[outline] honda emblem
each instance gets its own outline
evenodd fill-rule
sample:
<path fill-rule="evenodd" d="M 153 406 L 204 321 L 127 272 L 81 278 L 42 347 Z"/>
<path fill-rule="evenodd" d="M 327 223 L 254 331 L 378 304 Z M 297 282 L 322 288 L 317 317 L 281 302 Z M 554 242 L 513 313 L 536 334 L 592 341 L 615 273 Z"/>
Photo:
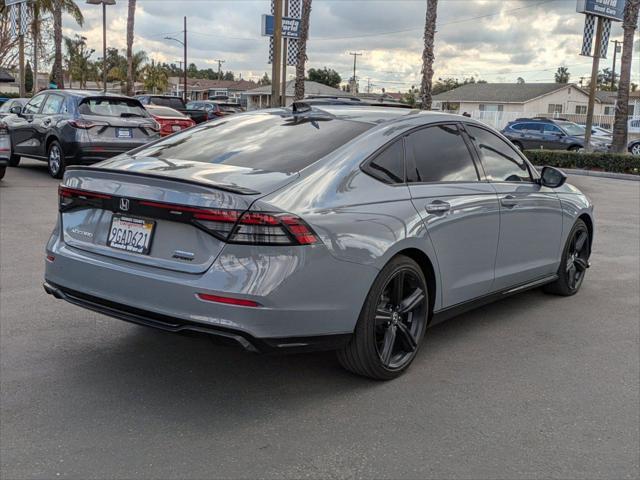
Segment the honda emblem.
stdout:
<path fill-rule="evenodd" d="M 127 211 L 129 210 L 130 204 L 129 199 L 125 198 L 122 198 L 121 197 L 119 206 L 121 211 Z"/>

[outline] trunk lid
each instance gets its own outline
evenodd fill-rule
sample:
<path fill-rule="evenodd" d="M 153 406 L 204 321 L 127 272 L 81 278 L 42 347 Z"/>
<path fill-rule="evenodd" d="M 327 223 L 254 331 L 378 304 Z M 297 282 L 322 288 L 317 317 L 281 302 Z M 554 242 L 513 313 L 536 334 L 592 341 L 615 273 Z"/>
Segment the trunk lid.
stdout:
<path fill-rule="evenodd" d="M 247 210 L 256 199 L 277 189 L 294 180 L 298 174 L 261 171 L 249 168 L 174 160 L 170 162 L 152 158 L 131 163 L 126 154 L 90 167 L 72 167 L 67 170 L 63 186 L 72 190 L 79 204 L 68 209 L 63 208 L 61 214 L 63 239 L 68 245 L 96 254 L 107 256 L 123 261 L 194 274 L 205 272 L 216 259 L 225 244 L 191 218 L 193 209 Z M 108 244 L 113 229 L 125 222 L 137 221 L 153 225 L 147 253 L 138 253 L 116 248 Z"/>

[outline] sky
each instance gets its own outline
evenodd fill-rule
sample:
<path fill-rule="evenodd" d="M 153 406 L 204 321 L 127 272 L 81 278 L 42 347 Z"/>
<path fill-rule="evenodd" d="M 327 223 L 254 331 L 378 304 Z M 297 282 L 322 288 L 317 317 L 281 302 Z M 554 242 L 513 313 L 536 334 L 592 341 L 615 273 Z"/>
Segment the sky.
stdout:
<path fill-rule="evenodd" d="M 451 77 L 464 78 L 473 76 L 492 82 L 515 82 L 519 76 L 530 82 L 553 82 L 556 69 L 560 65 L 568 67 L 573 83 L 590 77 L 591 58 L 579 56 L 585 15 L 576 13 L 576 0 L 439 0 L 435 49 L 434 79 Z M 353 59 L 348 52 L 359 52 L 357 71 L 362 92 L 369 83 L 372 91 L 405 91 L 420 84 L 426 0 L 312 0 L 307 68 L 329 67 L 337 70 L 345 81 L 352 75 Z M 188 60 L 201 68 L 218 68 L 217 59 L 224 59 L 223 69 L 241 73 L 243 78 L 257 80 L 272 67 L 267 63 L 268 39 L 261 36 L 261 14 L 270 12 L 269 0 L 137 0 L 134 50 L 144 49 L 152 60 L 177 63 L 182 57 L 182 45 L 164 38 L 169 35 L 182 39 L 183 16 L 188 16 Z M 89 45 L 100 57 L 102 50 L 102 8 L 77 0 L 85 17 L 85 24 L 80 28 L 68 15 L 63 19 L 64 35 L 82 34 L 87 37 Z M 117 5 L 107 7 L 107 43 L 110 48 L 126 49 L 127 0 L 116 0 Z M 640 84 L 640 35 L 636 34 L 631 81 Z M 611 40 L 622 39 L 621 23 L 613 23 Z M 601 59 L 601 67 L 612 67 L 612 46 L 606 59 Z M 294 68 L 290 66 L 288 78 L 293 78 Z"/>

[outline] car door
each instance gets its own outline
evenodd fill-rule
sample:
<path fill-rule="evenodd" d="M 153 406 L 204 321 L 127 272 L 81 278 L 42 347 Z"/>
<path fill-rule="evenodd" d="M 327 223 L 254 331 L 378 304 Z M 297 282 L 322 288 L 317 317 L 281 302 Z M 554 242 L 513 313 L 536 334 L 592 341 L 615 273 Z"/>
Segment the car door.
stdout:
<path fill-rule="evenodd" d="M 47 94 L 39 94 L 32 98 L 24 107 L 20 115 L 11 116 L 10 130 L 13 150 L 16 154 L 23 155 L 39 155 L 40 145 L 35 134 L 34 121 L 36 121 L 43 103 Z"/>
<path fill-rule="evenodd" d="M 542 131 L 542 124 L 533 122 L 525 123 L 522 130 L 523 134 L 523 139 L 522 143 L 525 149 L 538 149 L 541 147 Z"/>
<path fill-rule="evenodd" d="M 495 269 L 494 290 L 499 290 L 525 283 L 554 274 L 557 269 L 560 255 L 562 228 L 562 209 L 559 198 L 553 189 L 542 186 L 537 182 L 527 161 L 504 140 L 492 132 L 479 126 L 466 125 L 465 127 L 478 153 L 486 178 L 497 193 L 500 204 L 500 234 Z"/>
<path fill-rule="evenodd" d="M 549 149 L 565 149 L 565 133 L 558 127 L 550 123 L 545 123 L 543 126 L 543 133 L 542 144 L 544 148 Z"/>
<path fill-rule="evenodd" d="M 436 252 L 441 278 L 442 307 L 449 307 L 485 295 L 491 291 L 494 278 L 494 267 L 499 231 L 499 207 L 496 192 L 487 182 L 480 181 L 479 172 L 468 143 L 464 138 L 458 124 L 446 123 L 415 130 L 406 136 L 405 141 L 408 184 L 413 204 L 420 214 L 425 225 L 431 242 Z"/>
<path fill-rule="evenodd" d="M 34 120 L 33 124 L 34 134 L 34 138 L 40 143 L 40 151 L 39 155 L 45 156 L 49 153 L 46 151 L 46 140 L 52 128 L 56 125 L 58 117 L 65 101 L 65 96 L 58 94 L 49 94 L 44 102 L 40 112 Z"/>

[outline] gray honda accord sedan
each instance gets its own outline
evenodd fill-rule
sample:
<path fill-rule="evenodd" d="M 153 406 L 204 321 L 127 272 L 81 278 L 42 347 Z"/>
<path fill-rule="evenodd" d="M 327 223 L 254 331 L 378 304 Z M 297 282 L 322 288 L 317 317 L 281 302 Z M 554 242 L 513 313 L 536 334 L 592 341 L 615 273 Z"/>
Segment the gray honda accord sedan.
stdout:
<path fill-rule="evenodd" d="M 379 107 L 312 106 L 301 103 L 289 108 L 243 113 L 201 125 L 89 167 L 69 167 L 59 188 L 59 219 L 46 248 L 45 290 L 57 298 L 130 322 L 174 332 L 197 331 L 233 341 L 252 351 L 295 351 L 335 349 L 342 365 L 352 372 L 378 379 L 393 379 L 409 367 L 422 343 L 427 327 L 470 308 L 537 286 L 557 295 L 573 295 L 579 290 L 589 264 L 594 227 L 591 202 L 558 170 L 546 167 L 539 172 L 501 134 L 481 123 L 462 116 Z"/>

